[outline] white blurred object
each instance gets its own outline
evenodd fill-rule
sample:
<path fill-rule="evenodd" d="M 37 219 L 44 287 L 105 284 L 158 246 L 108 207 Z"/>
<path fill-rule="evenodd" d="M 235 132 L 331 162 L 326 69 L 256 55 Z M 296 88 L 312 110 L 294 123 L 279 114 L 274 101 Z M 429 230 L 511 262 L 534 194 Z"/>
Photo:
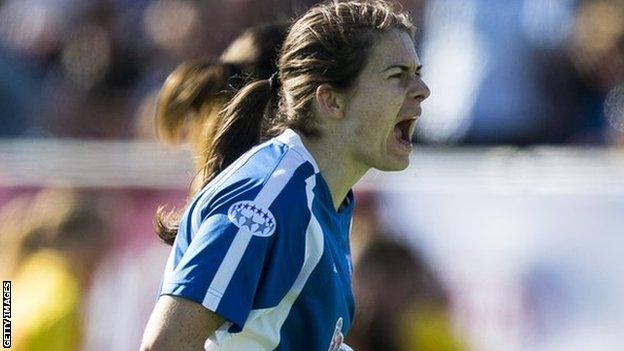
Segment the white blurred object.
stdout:
<path fill-rule="evenodd" d="M 156 293 L 162 269 L 165 264 L 170 248 L 153 241 L 153 244 L 140 250 L 124 250 L 120 252 L 116 252 L 103 263 L 97 272 L 90 290 L 87 296 L 87 308 L 83 349 L 91 351 L 124 350 L 135 350 L 140 344 L 144 329 L 150 314 L 157 299 Z"/>
<path fill-rule="evenodd" d="M 539 54 L 560 51 L 571 31 L 572 17 L 570 0 L 551 1 L 547 0 L 510 0 L 502 1 L 480 0 L 430 0 L 427 6 L 422 45 L 423 79 L 430 87 L 431 95 L 423 104 L 423 112 L 415 132 L 420 140 L 437 143 L 454 143 L 460 141 L 476 144 L 489 144 L 545 142 L 557 140 L 566 132 L 566 128 L 550 127 L 560 125 L 557 95 L 546 93 L 541 70 L 545 65 L 559 63 L 559 57 Z"/>
<path fill-rule="evenodd" d="M 469 126 L 468 117 L 476 96 L 477 89 L 482 79 L 487 59 L 481 38 L 475 28 L 475 8 L 473 0 L 440 0 L 432 2 L 425 18 L 425 36 L 423 40 L 423 53 L 421 61 L 425 63 L 423 79 L 428 85 L 433 94 L 423 103 L 423 113 L 419 119 L 415 133 L 425 140 L 435 142 L 453 142 L 461 138 Z"/>

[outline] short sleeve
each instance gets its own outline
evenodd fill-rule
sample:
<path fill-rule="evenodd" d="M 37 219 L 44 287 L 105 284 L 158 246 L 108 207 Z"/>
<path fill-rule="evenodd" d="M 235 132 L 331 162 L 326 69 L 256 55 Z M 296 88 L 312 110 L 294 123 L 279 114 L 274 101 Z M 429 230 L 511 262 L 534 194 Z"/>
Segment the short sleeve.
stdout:
<path fill-rule="evenodd" d="M 287 172 L 275 172 L 266 183 L 262 183 L 257 190 L 235 191 L 224 189 L 203 204 L 190 209 L 183 219 L 164 276 L 160 294 L 179 296 L 195 301 L 233 323 L 232 332 L 241 331 L 251 311 L 277 305 L 290 289 L 301 269 L 305 252 L 305 232 L 310 217 L 306 199 L 305 181 L 301 173 L 311 171 L 309 166 L 301 168 L 287 164 Z M 196 230 L 192 229 L 193 216 L 201 214 L 200 224 Z"/>
<path fill-rule="evenodd" d="M 252 305 L 253 300 L 266 259 L 274 238 L 275 221 L 262 217 L 262 210 L 251 208 L 252 201 L 234 203 L 228 213 L 216 213 L 203 220 L 200 227 L 170 272 L 165 274 L 161 293 L 183 297 L 201 303 L 204 307 L 217 313 L 242 329 Z M 227 306 L 222 303 L 233 299 L 238 303 Z M 262 227 L 257 223 L 264 222 Z"/>

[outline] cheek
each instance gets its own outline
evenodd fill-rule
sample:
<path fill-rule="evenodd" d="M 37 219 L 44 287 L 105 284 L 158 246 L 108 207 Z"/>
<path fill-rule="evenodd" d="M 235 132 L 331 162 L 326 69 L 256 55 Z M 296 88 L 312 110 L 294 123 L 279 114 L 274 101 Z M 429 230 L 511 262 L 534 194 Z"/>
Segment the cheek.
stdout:
<path fill-rule="evenodd" d="M 385 113 L 384 117 L 389 118 L 396 118 L 403 105 L 403 103 L 405 100 L 405 89 L 404 89 L 396 84 L 394 84 L 381 91 L 378 91 L 374 100 L 377 102 L 377 108 L 381 110 Z"/>
<path fill-rule="evenodd" d="M 360 122 L 362 123 L 357 123 L 353 131 L 354 136 L 358 138 L 360 140 L 363 138 L 369 138 L 371 133 L 370 134 L 371 124 L 364 121 Z"/>
<path fill-rule="evenodd" d="M 377 125 L 378 117 L 382 111 L 379 110 L 380 104 L 378 98 L 377 100 L 378 95 L 372 92 L 368 92 L 360 95 L 354 102 L 354 108 L 352 111 L 352 115 L 355 119 L 352 124 L 352 130 L 354 135 L 359 137 L 371 135 L 371 129 L 375 129 L 373 126 Z"/>
<path fill-rule="evenodd" d="M 393 86 L 385 86 L 382 88 L 378 86 L 371 86 L 363 89 L 355 101 L 355 107 L 354 114 L 358 119 L 352 129 L 354 136 L 362 137 L 366 136 L 376 139 L 384 139 L 389 130 L 393 128 L 395 122 L 403 106 L 405 92 L 403 90 Z"/>

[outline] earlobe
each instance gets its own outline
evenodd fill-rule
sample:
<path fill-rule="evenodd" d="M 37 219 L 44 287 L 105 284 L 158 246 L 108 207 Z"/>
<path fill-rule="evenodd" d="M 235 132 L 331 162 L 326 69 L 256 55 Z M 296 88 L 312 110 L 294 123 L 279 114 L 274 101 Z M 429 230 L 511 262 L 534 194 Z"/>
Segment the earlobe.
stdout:
<path fill-rule="evenodd" d="M 319 107 L 322 112 L 330 118 L 339 119 L 343 118 L 344 103 L 344 99 L 342 95 L 334 90 L 329 84 L 322 84 L 316 89 L 315 96 L 316 100 Z"/>

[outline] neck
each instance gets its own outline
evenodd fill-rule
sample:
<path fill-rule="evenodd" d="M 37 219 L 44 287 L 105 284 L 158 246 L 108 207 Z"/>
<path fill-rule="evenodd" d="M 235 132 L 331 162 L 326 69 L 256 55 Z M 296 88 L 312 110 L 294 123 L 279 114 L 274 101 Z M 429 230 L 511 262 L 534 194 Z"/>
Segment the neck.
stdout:
<path fill-rule="evenodd" d="M 314 158 L 324 179 L 328 185 L 330 190 L 334 207 L 337 211 L 339 209 L 349 191 L 364 175 L 368 169 L 354 161 L 351 156 L 344 152 L 345 148 L 340 145 L 339 140 L 333 143 L 329 138 L 309 138 L 301 136 L 302 141 L 306 148 Z"/>

